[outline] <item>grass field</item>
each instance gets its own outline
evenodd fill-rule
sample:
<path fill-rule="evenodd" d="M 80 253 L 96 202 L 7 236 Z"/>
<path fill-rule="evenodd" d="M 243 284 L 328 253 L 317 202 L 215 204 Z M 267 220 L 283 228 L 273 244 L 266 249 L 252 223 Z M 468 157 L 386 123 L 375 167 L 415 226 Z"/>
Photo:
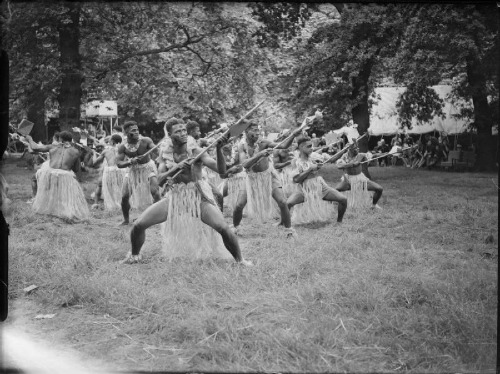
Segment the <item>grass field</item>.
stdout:
<path fill-rule="evenodd" d="M 333 222 L 296 226 L 299 238 L 294 241 L 284 241 L 284 233 L 270 223 L 265 225 L 244 218 L 241 245 L 244 256 L 257 264 L 251 268 L 239 267 L 230 262 L 174 260 L 170 262 L 162 257 L 159 226 L 149 230 L 144 250 L 145 263 L 131 266 L 118 264 L 129 249 L 128 228 L 118 227 L 122 216 L 101 211 L 95 212 L 89 223 L 69 224 L 59 219 L 34 215 L 26 202 L 31 196 L 29 179 L 32 173 L 8 161 L 2 169 L 10 185 L 13 213 L 8 219 L 11 228 L 9 294 L 12 305 L 10 319 L 14 323 L 21 314 L 30 329 L 57 343 L 78 351 L 86 357 L 107 362 L 111 368 L 136 370 L 262 372 L 494 372 L 497 358 L 498 242 L 498 176 L 494 174 L 458 173 L 407 169 L 402 167 L 370 168 L 372 178 L 384 187 L 381 212 L 347 212 L 342 225 L 334 227 Z M 337 181 L 340 175 L 336 169 L 326 168 L 323 172 L 327 181 Z M 53 319 L 32 321 L 33 315 L 40 313 L 57 313 Z M 40 287 L 26 296 L 21 289 L 33 284 Z M 86 182 L 83 188 L 89 196 L 94 184 Z"/>

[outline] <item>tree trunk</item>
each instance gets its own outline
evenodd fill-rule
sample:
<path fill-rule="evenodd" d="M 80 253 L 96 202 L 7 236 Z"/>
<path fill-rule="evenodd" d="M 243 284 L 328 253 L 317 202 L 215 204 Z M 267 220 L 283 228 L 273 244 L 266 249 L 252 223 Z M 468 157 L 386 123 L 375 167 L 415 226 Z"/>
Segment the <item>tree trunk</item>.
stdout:
<path fill-rule="evenodd" d="M 368 89 L 368 84 L 373 64 L 372 60 L 368 60 L 363 66 L 357 77 L 352 78 L 352 82 L 353 88 L 351 96 L 351 100 L 356 100 L 356 104 L 352 108 L 351 112 L 353 120 L 358 126 L 357 131 L 362 135 L 366 133 L 370 125 L 369 106 L 368 102 L 369 94 Z M 368 152 L 368 138 L 364 137 L 358 144 L 361 152 Z M 362 169 L 364 174 L 371 179 L 368 169 L 368 163 L 364 163 Z"/>
<path fill-rule="evenodd" d="M 45 97 L 43 91 L 42 93 L 41 85 L 37 83 L 32 86 L 28 101 L 27 119 L 35 124 L 30 134 L 35 142 L 47 140 L 47 131 L 45 121 Z"/>
<path fill-rule="evenodd" d="M 493 120 L 487 99 L 486 80 L 481 68 L 481 64 L 474 55 L 467 59 L 467 72 L 468 82 L 471 90 L 471 94 L 474 108 L 474 121 L 477 132 L 477 144 L 476 142 L 477 155 L 476 168 L 480 171 L 495 170 L 496 166 L 496 143 L 495 139 L 492 135 Z"/>
<path fill-rule="evenodd" d="M 59 107 L 59 119 L 61 130 L 65 130 L 70 131 L 72 127 L 79 126 L 80 118 L 80 109 L 82 93 L 82 88 L 81 57 L 79 51 L 79 42 L 80 36 L 79 29 L 80 5 L 76 3 L 67 3 L 69 22 L 60 22 L 58 27 L 59 37 L 60 63 L 61 63 L 62 79 L 60 91 L 58 97 Z"/>

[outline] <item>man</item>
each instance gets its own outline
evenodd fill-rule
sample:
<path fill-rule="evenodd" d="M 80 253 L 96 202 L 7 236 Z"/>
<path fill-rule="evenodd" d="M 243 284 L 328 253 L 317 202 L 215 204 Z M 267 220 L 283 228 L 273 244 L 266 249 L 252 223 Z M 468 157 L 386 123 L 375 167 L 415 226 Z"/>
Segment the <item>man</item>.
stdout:
<path fill-rule="evenodd" d="M 176 166 L 173 153 L 173 144 L 171 138 L 166 138 L 160 149 L 159 164 L 159 173 L 163 173 L 171 169 Z M 197 147 L 201 147 L 201 144 L 208 144 L 201 141 L 206 139 L 200 139 L 199 124 L 194 121 L 189 121 L 186 125 L 186 129 L 188 133 L 188 139 L 187 143 L 189 148 Z M 204 178 L 208 180 L 217 203 L 220 209 L 223 210 L 223 197 L 217 186 L 213 180 L 213 175 L 216 175 L 219 180 L 220 180 L 219 174 L 213 173 L 208 175 L 206 168 L 203 168 L 203 172 Z M 166 122 L 166 126 L 171 126 L 175 124 L 184 123 L 183 120 L 173 117 Z M 212 174 L 212 180 L 208 177 Z"/>
<path fill-rule="evenodd" d="M 221 151 L 222 142 L 217 144 L 218 162 L 214 160 L 205 152 L 196 163 L 192 163 L 192 158 L 196 157 L 203 150 L 197 146 L 188 146 L 188 137 L 185 124 L 181 120 L 167 121 L 166 128 L 172 141 L 174 161 L 177 165 L 167 172 L 160 175 L 160 184 L 164 183 L 168 177 L 182 171 L 174 182 L 175 184 L 162 200 L 157 202 L 145 210 L 134 223 L 131 232 L 131 241 L 132 249 L 124 261 L 126 263 L 135 263 L 141 260 L 140 251 L 145 239 L 146 229 L 158 223 L 166 222 L 164 226 L 165 250 L 172 258 L 182 254 L 175 251 L 181 250 L 193 257 L 197 258 L 213 255 L 223 258 L 224 254 L 217 251 L 219 247 L 217 241 L 222 237 L 223 244 L 237 262 L 243 265 L 252 265 L 242 258 L 237 237 L 232 233 L 215 201 L 209 185 L 202 177 L 202 166 L 204 165 L 215 171 L 225 173 L 225 163 Z M 214 230 L 208 230 L 207 225 Z"/>
<path fill-rule="evenodd" d="M 247 170 L 246 188 L 239 191 L 236 206 L 233 212 L 233 224 L 235 232 L 237 232 L 242 219 L 243 210 L 248 202 L 250 215 L 259 218 L 263 221 L 272 217 L 273 211 L 273 206 L 271 198 L 275 200 L 280 209 L 281 221 L 286 229 L 286 233 L 287 237 L 295 237 L 296 233 L 291 227 L 291 219 L 289 210 L 283 193 L 281 181 L 275 170 L 270 168 L 268 156 L 272 154 L 273 150 L 278 144 L 265 139 L 261 138 L 259 128 L 257 122 L 252 122 L 246 130 L 246 141 L 242 142 L 239 147 L 239 158 L 241 165 Z M 289 139 L 282 144 L 277 148 L 284 149 L 289 148 L 292 143 L 295 136 L 303 131 L 298 128 L 292 131 Z M 228 175 L 232 174 L 232 168 L 228 171 Z M 234 167 L 236 172 L 238 167 Z"/>
<path fill-rule="evenodd" d="M 140 136 L 137 123 L 133 121 L 129 121 L 124 124 L 123 128 L 126 136 L 126 144 L 120 144 L 117 151 L 116 165 L 120 168 L 124 168 L 129 167 L 128 175 L 126 175 L 123 183 L 121 207 L 124 219 L 122 225 L 129 225 L 130 198 L 134 199 L 135 205 L 139 207 L 151 204 L 151 196 L 155 203 L 160 200 L 160 196 L 157 177 L 156 165 L 147 152 L 155 146 L 150 138 Z M 124 159 L 128 156 L 128 160 Z"/>
<path fill-rule="evenodd" d="M 102 175 L 99 179 L 98 186 L 95 195 L 94 205 L 92 205 L 92 209 L 96 209 L 103 193 L 104 197 L 104 206 L 106 210 L 110 210 L 119 209 L 121 206 L 121 198 L 124 176 L 124 169 L 118 169 L 116 162 L 118 145 L 122 143 L 122 139 L 119 135 L 115 134 L 110 137 L 110 147 L 104 149 L 98 157 L 94 151 L 94 158 L 90 160 L 89 165 L 94 167 L 106 160 L 106 164 L 104 166 Z"/>
<path fill-rule="evenodd" d="M 324 202 L 338 202 L 338 207 L 337 222 L 341 223 L 347 207 L 347 198 L 338 191 L 328 185 L 321 176 L 317 176 L 317 172 L 323 164 L 314 162 L 310 155 L 313 153 L 313 144 L 311 139 L 306 136 L 299 136 L 297 140 L 299 151 L 299 156 L 295 162 L 296 166 L 295 174 L 292 179 L 299 186 L 298 191 L 292 194 L 287 200 L 287 204 L 290 210 L 295 206 L 292 218 L 295 223 L 306 223 L 314 221 L 323 221 L 329 219 L 331 212 L 330 206 Z M 328 162 L 334 162 L 343 155 L 339 154 L 337 158 L 331 160 Z"/>
<path fill-rule="evenodd" d="M 337 162 L 337 168 L 346 171 L 340 183 L 334 188 L 340 192 L 351 190 L 352 191 L 348 198 L 348 203 L 349 207 L 364 206 L 364 195 L 365 191 L 374 191 L 372 203 L 372 209 L 382 209 L 377 203 L 382 195 L 383 189 L 381 186 L 367 178 L 362 172 L 361 166 L 361 162 L 369 160 L 364 153 L 359 153 L 359 148 L 354 138 L 354 142 L 344 156 Z"/>
<path fill-rule="evenodd" d="M 63 130 L 59 135 L 62 144 L 39 145 L 35 143 L 29 135 L 25 136 L 34 152 L 49 152 L 49 164 L 45 167 L 40 169 L 37 179 L 38 188 L 35 199 L 33 203 L 33 209 L 36 213 L 53 215 L 64 218 L 80 220 L 84 220 L 88 219 L 90 214 L 83 191 L 76 178 L 74 171 L 78 171 L 80 167 L 80 153 L 76 148 L 72 146 L 72 133 Z"/>

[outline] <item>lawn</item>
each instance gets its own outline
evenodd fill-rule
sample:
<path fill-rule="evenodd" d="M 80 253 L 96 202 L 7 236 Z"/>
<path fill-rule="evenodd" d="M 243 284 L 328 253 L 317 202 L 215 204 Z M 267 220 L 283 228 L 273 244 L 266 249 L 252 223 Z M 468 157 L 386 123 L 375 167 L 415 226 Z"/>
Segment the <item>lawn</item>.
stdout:
<path fill-rule="evenodd" d="M 280 372 L 495 372 L 497 356 L 498 244 L 498 174 L 412 170 L 402 167 L 370 168 L 373 179 L 383 186 L 382 211 L 347 211 L 342 225 L 334 225 L 335 218 L 326 223 L 295 226 L 299 236 L 295 241 L 284 240 L 284 232 L 270 223 L 264 225 L 244 217 L 240 242 L 244 256 L 257 264 L 251 268 L 236 266 L 231 262 L 174 260 L 170 262 L 162 256 L 160 227 L 150 228 L 143 252 L 145 263 L 135 265 L 119 264 L 129 249 L 129 227 L 120 227 L 121 213 L 94 212 L 89 223 L 71 224 L 57 218 L 34 215 L 26 201 L 31 197 L 30 172 L 8 159 L 2 170 L 10 185 L 9 196 L 13 201 L 13 213 L 8 219 L 11 228 L 9 260 L 9 296 L 11 307 L 7 324 L 22 320 L 27 329 L 63 346 L 76 350 L 89 359 L 105 362 L 113 369 L 181 371 Z M 321 171 L 328 182 L 338 181 L 340 173 L 331 166 Z M 56 313 L 55 318 L 35 321 L 32 317 L 39 313 Z M 83 184 L 87 197 L 93 191 L 93 177 Z M 27 295 L 22 289 L 34 283 L 39 288 Z"/>

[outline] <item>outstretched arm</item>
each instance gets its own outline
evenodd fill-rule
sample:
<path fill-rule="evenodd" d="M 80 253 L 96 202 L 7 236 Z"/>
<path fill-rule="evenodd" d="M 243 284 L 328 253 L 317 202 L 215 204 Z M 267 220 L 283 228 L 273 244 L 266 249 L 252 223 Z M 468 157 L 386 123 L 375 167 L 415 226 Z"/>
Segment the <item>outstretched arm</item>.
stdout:
<path fill-rule="evenodd" d="M 40 145 L 34 142 L 31 136 L 30 135 L 26 135 L 25 137 L 33 151 L 36 152 L 49 152 L 53 147 L 53 145 Z"/>

